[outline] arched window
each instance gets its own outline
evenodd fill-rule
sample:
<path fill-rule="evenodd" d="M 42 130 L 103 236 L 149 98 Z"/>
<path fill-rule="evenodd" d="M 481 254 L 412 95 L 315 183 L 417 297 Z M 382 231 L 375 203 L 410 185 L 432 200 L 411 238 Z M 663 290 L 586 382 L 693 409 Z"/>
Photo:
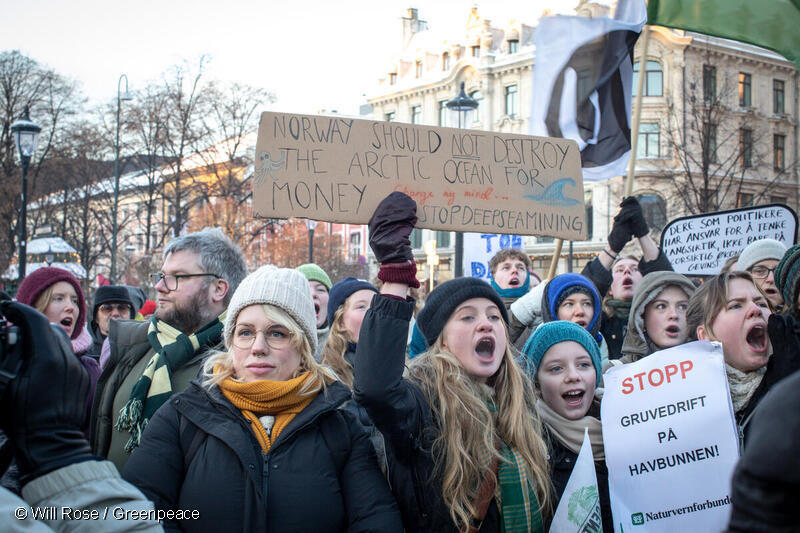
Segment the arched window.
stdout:
<path fill-rule="evenodd" d="M 447 72 L 450 68 L 450 56 L 448 52 L 444 52 L 442 56 L 442 70 Z"/>
<path fill-rule="evenodd" d="M 646 220 L 651 230 L 659 232 L 664 228 L 667 222 L 667 206 L 666 202 L 660 195 L 652 193 L 642 194 L 636 196 L 642 208 Z"/>
<path fill-rule="evenodd" d="M 649 60 L 646 62 L 645 77 L 643 87 L 643 96 L 663 96 L 663 71 L 661 65 L 656 61 Z M 635 97 L 638 86 L 638 78 L 640 67 L 640 62 L 635 62 L 633 66 L 633 94 Z"/>

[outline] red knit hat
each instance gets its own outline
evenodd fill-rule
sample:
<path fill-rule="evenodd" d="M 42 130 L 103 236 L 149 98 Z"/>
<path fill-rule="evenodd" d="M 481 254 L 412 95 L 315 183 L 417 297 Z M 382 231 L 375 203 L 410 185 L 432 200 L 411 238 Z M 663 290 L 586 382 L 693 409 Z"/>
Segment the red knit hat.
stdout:
<path fill-rule="evenodd" d="M 146 300 L 142 308 L 138 311 L 145 317 L 151 315 L 155 312 L 156 308 L 156 303 L 152 300 Z"/>
<path fill-rule="evenodd" d="M 56 267 L 41 267 L 28 275 L 24 278 L 17 291 L 16 297 L 18 302 L 34 307 L 36 301 L 45 290 L 57 282 L 64 281 L 71 284 L 75 290 L 78 298 L 78 306 L 79 314 L 70 339 L 74 339 L 79 336 L 85 325 L 86 313 L 85 299 L 83 292 L 77 279 L 67 270 Z"/>

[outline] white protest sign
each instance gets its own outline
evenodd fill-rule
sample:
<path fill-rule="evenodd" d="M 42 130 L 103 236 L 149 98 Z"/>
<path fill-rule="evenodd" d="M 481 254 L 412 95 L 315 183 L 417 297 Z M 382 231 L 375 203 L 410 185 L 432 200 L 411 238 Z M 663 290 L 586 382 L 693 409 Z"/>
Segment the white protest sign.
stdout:
<path fill-rule="evenodd" d="M 587 429 L 585 429 L 583 443 L 569 479 L 558 505 L 549 532 L 554 533 L 601 533 L 603 529 L 598 487 L 591 444 Z"/>
<path fill-rule="evenodd" d="M 492 233 L 464 233 L 463 271 L 466 275 L 483 279 L 487 281 L 492 277 L 489 268 L 489 261 L 498 251 L 508 248 L 523 248 L 522 236 Z"/>
<path fill-rule="evenodd" d="M 696 216 L 678 218 L 670 222 L 662 232 L 660 248 L 672 265 L 675 271 L 687 275 L 717 275 L 727 259 L 739 254 L 749 244 L 760 239 L 771 238 L 784 243 L 788 249 L 797 239 L 797 216 L 792 209 L 784 205 L 773 204 L 764 206 L 715 212 Z"/>
<path fill-rule="evenodd" d="M 634 363 L 615 367 L 604 374 L 605 392 L 601 406 L 603 436 L 615 532 L 723 531 L 726 527 L 730 512 L 730 482 L 739 454 L 737 436 L 720 344 L 698 341 L 655 353 Z"/>

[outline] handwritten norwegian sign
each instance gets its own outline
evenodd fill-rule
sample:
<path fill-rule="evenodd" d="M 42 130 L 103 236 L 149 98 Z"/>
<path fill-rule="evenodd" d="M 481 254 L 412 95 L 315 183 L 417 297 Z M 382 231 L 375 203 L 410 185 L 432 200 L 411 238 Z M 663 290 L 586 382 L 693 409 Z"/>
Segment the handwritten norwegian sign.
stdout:
<path fill-rule="evenodd" d="M 580 156 L 576 143 L 569 140 L 346 118 L 265 112 L 261 117 L 257 142 L 253 186 L 255 216 L 278 218 L 301 217 L 340 223 L 367 223 L 379 202 L 392 191 L 401 191 L 415 199 L 418 205 L 418 227 L 431 229 L 548 236 L 577 240 L 587 238 Z"/>
<path fill-rule="evenodd" d="M 724 531 L 730 512 L 730 482 L 738 456 L 738 442 L 724 364 L 721 344 L 697 341 L 655 353 L 634 363 L 615 367 L 604 374 L 605 392 L 601 406 L 602 428 L 615 532 L 630 531 L 664 532 L 683 531 Z"/>
<path fill-rule="evenodd" d="M 661 248 L 676 272 L 688 275 L 717 275 L 727 259 L 739 254 L 749 244 L 759 239 L 772 238 L 784 243 L 788 249 L 797 239 L 797 216 L 794 211 L 785 205 L 772 204 L 765 206 L 722 211 L 696 216 L 679 218 L 672 221 L 662 231 Z"/>

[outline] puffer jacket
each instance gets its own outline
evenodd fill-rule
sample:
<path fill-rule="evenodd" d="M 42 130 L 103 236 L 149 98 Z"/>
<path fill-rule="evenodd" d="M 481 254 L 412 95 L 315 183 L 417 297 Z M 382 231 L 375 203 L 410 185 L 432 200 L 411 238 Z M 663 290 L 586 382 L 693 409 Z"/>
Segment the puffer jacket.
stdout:
<path fill-rule="evenodd" d="M 664 290 L 670 286 L 676 286 L 686 293 L 688 299 L 695 293 L 695 286 L 689 279 L 682 275 L 671 271 L 660 271 L 650 273 L 644 276 L 637 286 L 632 303 L 628 319 L 627 332 L 622 348 L 622 363 L 629 363 L 634 362 L 660 349 L 651 341 L 644 330 L 644 314 L 646 306 L 652 301 Z"/>
<path fill-rule="evenodd" d="M 403 377 L 408 326 L 413 312 L 413 303 L 400 301 L 383 295 L 373 297 L 372 305 L 364 317 L 355 358 L 354 397 L 368 412 L 372 421 L 384 436 L 389 467 L 389 479 L 401 513 L 406 532 L 459 532 L 442 498 L 442 481 L 434 476 L 434 460 L 431 452 L 434 439 L 438 432 L 432 410 L 418 385 Z M 502 527 L 501 516 L 493 497 L 479 531 L 484 532 L 500 532 Z"/>
<path fill-rule="evenodd" d="M 186 509 L 199 511 L 199 519 L 165 523 L 167 528 L 179 528 L 184 531 L 266 532 L 335 531 L 402 531 L 400 515 L 387 483 L 380 470 L 367 435 L 351 414 L 339 408 L 350 396 L 349 390 L 339 382 L 331 384 L 288 424 L 265 456 L 243 414 L 227 400 L 217 386 L 207 390 L 195 379 L 186 391 L 173 397 L 157 411 L 143 434 L 141 443 L 125 466 L 123 477 L 141 490 L 160 509 Z"/>

